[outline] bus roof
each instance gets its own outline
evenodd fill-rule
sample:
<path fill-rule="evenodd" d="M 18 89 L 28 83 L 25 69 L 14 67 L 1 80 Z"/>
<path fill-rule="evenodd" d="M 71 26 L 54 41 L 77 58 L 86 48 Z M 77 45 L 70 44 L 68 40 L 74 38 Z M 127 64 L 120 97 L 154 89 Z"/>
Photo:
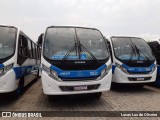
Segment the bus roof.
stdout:
<path fill-rule="evenodd" d="M 144 39 L 140 37 L 130 36 L 107 36 L 106 39 L 110 41 L 112 40 L 110 39 L 116 37 L 119 38 L 134 38 L 143 39 L 144 41 Z"/>
<path fill-rule="evenodd" d="M 138 38 L 141 39 L 139 38 L 143 39 L 140 37 L 128 36 L 111 36 L 110 38 L 114 37 L 125 38 Z"/>
<path fill-rule="evenodd" d="M 16 29 L 20 32 L 21 32 L 29 39 L 37 45 L 37 43 L 31 39 L 28 35 L 21 30 L 20 31 L 19 27 L 12 26 L 6 25 L 0 25 L 0 27 L 11 27 Z"/>
<path fill-rule="evenodd" d="M 76 26 L 48 26 L 47 29 L 50 28 L 55 28 L 53 27 L 58 28 L 81 28 L 88 29 L 99 30 L 95 28 L 84 27 Z"/>
<path fill-rule="evenodd" d="M 10 27 L 18 29 L 18 27 L 6 25 L 0 25 L 0 27 Z"/>

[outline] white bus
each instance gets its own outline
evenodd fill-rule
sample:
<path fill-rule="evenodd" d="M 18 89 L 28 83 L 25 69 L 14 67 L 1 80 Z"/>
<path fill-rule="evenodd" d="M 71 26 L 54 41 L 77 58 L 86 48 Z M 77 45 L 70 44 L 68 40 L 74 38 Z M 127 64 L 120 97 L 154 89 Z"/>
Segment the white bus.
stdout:
<path fill-rule="evenodd" d="M 157 63 L 157 76 L 156 80 L 154 84 L 156 87 L 160 87 L 160 44 L 159 40 L 155 40 L 157 41 L 148 42 L 148 43 L 151 48 L 153 53 L 154 53 Z"/>
<path fill-rule="evenodd" d="M 39 44 L 43 43 L 42 44 L 42 56 L 41 60 L 42 68 L 42 82 L 43 90 L 44 94 L 49 95 L 58 95 L 79 94 L 92 93 L 97 99 L 102 95 L 102 91 L 106 91 L 110 90 L 111 81 L 112 75 L 110 55 L 107 46 L 106 42 L 103 36 L 99 30 L 92 28 L 79 27 L 67 26 L 52 26 L 47 28 L 44 36 L 44 38 L 42 34 Z"/>
<path fill-rule="evenodd" d="M 40 65 L 40 51 L 38 46 L 18 28 L 13 26 L 8 26 L 0 25 L 0 93 L 7 93 L 15 91 L 18 94 L 22 92 L 24 87 L 34 79 L 37 77 L 38 73 L 38 65 Z"/>
<path fill-rule="evenodd" d="M 114 36 L 107 39 L 110 41 L 108 42 L 112 59 L 113 64 L 112 67 L 113 79 L 111 80 L 115 83 L 125 83 L 134 84 L 134 83 L 138 86 L 143 87 L 145 83 L 147 83 L 154 82 L 156 79 L 157 70 L 155 57 L 154 56 L 149 46 L 146 41 L 141 38 L 133 37 Z"/>

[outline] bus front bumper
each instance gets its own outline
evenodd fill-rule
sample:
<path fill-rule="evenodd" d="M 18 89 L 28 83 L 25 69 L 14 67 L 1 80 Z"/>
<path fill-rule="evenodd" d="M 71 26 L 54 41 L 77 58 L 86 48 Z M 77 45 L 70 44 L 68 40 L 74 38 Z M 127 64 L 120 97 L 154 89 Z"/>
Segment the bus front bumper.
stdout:
<path fill-rule="evenodd" d="M 131 84 L 129 83 L 133 84 L 131 83 L 137 83 L 135 84 L 142 83 L 140 84 L 145 83 L 143 84 L 148 83 L 155 82 L 157 74 L 157 68 L 153 73 L 149 74 L 127 74 L 122 71 L 119 69 L 115 69 L 115 73 L 114 71 L 112 82 L 119 83 L 124 83 Z M 147 79 L 145 80 L 141 80 L 141 78 Z"/>
<path fill-rule="evenodd" d="M 42 71 L 42 82 L 43 90 L 44 94 L 49 95 L 62 95 L 77 94 L 94 93 L 106 91 L 110 90 L 112 75 L 112 71 L 110 70 L 106 76 L 99 80 L 94 80 L 86 81 L 82 79 L 82 81 L 63 81 L 59 82 L 50 77 L 46 72 Z M 77 90 L 79 91 L 71 90 L 69 92 L 67 88 L 72 88 L 72 89 L 77 86 L 86 86 L 92 88 L 89 86 L 95 86 L 97 85 L 99 86 L 95 89 L 89 90 Z"/>
<path fill-rule="evenodd" d="M 13 70 L 13 69 L 9 71 L 0 77 L 0 93 L 6 93 L 14 91 L 17 87 L 16 82 L 15 74 Z"/>

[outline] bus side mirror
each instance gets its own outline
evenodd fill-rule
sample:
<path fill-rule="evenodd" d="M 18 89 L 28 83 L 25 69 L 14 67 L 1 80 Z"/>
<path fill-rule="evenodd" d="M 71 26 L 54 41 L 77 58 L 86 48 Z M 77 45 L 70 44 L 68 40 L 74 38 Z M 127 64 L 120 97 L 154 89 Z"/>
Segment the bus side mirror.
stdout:
<path fill-rule="evenodd" d="M 107 46 L 110 52 L 111 52 L 111 46 L 108 40 L 107 41 Z"/>
<path fill-rule="evenodd" d="M 36 43 L 40 46 L 42 46 L 42 43 L 44 34 L 43 33 L 38 37 L 38 42 Z"/>
<path fill-rule="evenodd" d="M 109 41 L 107 40 L 109 39 L 106 39 L 107 47 L 108 47 L 111 58 L 112 63 L 113 62 L 112 51 L 111 45 Z"/>
<path fill-rule="evenodd" d="M 104 35 L 103 37 L 106 43 L 108 48 L 109 48 L 109 41 Z"/>

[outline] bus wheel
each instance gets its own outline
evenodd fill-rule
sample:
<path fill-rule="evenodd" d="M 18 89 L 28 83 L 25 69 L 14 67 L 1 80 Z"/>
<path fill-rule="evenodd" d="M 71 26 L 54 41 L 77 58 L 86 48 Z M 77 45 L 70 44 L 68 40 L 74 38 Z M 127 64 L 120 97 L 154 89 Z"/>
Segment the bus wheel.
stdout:
<path fill-rule="evenodd" d="M 144 85 L 136 85 L 136 88 L 140 89 L 144 87 Z"/>
<path fill-rule="evenodd" d="M 39 68 L 38 70 L 36 78 L 37 76 L 37 78 L 40 77 L 39 74 Z"/>
<path fill-rule="evenodd" d="M 93 93 L 93 95 L 95 99 L 99 99 L 101 97 L 102 93 L 103 92 L 99 92 L 97 93 Z"/>
<path fill-rule="evenodd" d="M 50 102 L 55 101 L 55 96 L 53 95 L 48 95 L 48 98 Z"/>
<path fill-rule="evenodd" d="M 22 93 L 24 90 L 24 77 L 21 77 L 19 82 L 18 87 L 16 91 L 16 92 L 18 95 Z"/>

